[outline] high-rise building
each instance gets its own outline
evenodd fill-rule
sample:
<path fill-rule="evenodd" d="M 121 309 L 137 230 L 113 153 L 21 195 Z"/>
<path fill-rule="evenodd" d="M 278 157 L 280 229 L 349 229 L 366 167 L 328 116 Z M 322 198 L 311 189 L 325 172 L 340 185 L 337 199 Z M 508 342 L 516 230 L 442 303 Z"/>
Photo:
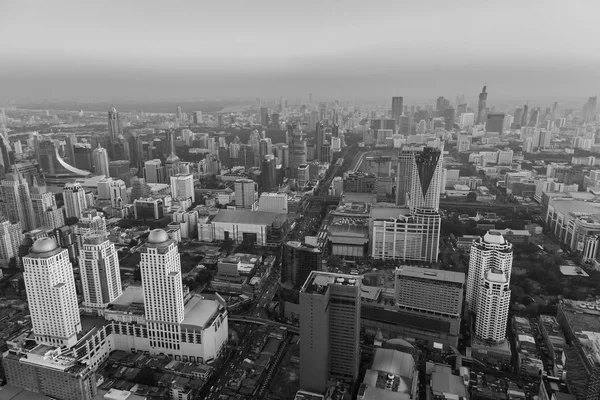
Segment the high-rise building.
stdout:
<path fill-rule="evenodd" d="M 490 231 L 481 238 L 474 240 L 471 246 L 466 295 L 466 299 L 470 311 L 475 313 L 476 328 L 475 333 L 482 340 L 499 344 L 505 340 L 510 298 L 509 284 L 511 275 L 513 255 L 512 245 L 498 232 Z"/>
<path fill-rule="evenodd" d="M 257 183 L 252 180 L 248 179 L 239 179 L 234 182 L 235 202 L 236 208 L 240 208 L 245 209 L 254 210 L 255 206 L 258 196 L 258 187 Z"/>
<path fill-rule="evenodd" d="M 181 324 L 184 319 L 184 301 L 180 260 L 178 249 L 176 242 L 170 239 L 164 230 L 156 229 L 149 234 L 147 243 L 142 247 L 140 266 L 144 291 L 144 302 L 145 316 L 148 323 L 148 335 L 151 353 L 176 354 L 181 354 Z"/>
<path fill-rule="evenodd" d="M 195 196 L 193 176 L 192 174 L 179 174 L 170 177 L 171 191 L 171 195 L 173 199 L 182 200 L 190 199 L 193 204 L 195 201 Z"/>
<path fill-rule="evenodd" d="M 28 231 L 34 229 L 36 226 L 31 198 L 29 190 L 29 185 L 23 178 L 18 169 L 15 174 L 8 174 L 5 179 L 0 182 L 0 213 L 6 217 L 12 224 L 20 222 L 23 230 Z"/>
<path fill-rule="evenodd" d="M 23 274 L 35 340 L 40 343 L 64 347 L 73 347 L 77 341 L 77 335 L 82 329 L 72 267 L 67 250 L 58 247 L 53 238 L 41 238 L 35 242 L 29 255 L 23 258 L 24 268 Z"/>
<path fill-rule="evenodd" d="M 522 113 L 520 122 L 520 126 L 523 127 L 527 126 L 528 118 L 528 106 L 526 103 L 523 108 L 523 112 Z"/>
<path fill-rule="evenodd" d="M 121 124 L 119 114 L 114 106 L 108 112 L 108 126 L 109 134 L 112 139 L 116 139 L 121 133 Z"/>
<path fill-rule="evenodd" d="M 505 114 L 503 113 L 488 113 L 486 117 L 485 124 L 485 129 L 486 133 L 495 133 L 502 134 L 503 130 Z"/>
<path fill-rule="evenodd" d="M 305 283 L 312 271 L 320 271 L 323 269 L 322 262 L 322 253 L 319 248 L 308 244 L 296 241 L 288 241 L 283 248 L 283 257 L 281 281 L 285 283 L 291 283 L 294 289 L 299 289 Z"/>
<path fill-rule="evenodd" d="M 396 205 L 402 206 L 406 206 L 409 192 L 410 192 L 412 183 L 411 180 L 412 165 L 415 154 L 422 151 L 424 147 L 423 145 L 404 145 L 399 152 L 396 182 Z"/>
<path fill-rule="evenodd" d="M 93 165 L 95 173 L 101 175 L 110 176 L 109 169 L 109 162 L 107 150 L 103 148 L 97 148 L 93 150 L 92 158 L 93 160 Z"/>
<path fill-rule="evenodd" d="M 32 203 L 35 227 L 46 227 L 54 229 L 58 228 L 64 225 L 64 213 L 63 208 L 58 208 L 56 202 L 54 193 L 47 190 L 46 186 L 38 186 L 35 180 L 34 184 L 30 191 L 31 201 Z"/>
<path fill-rule="evenodd" d="M 400 123 L 400 118 L 403 114 L 403 97 L 392 97 L 392 119 L 396 120 L 396 123 L 399 127 Z"/>
<path fill-rule="evenodd" d="M 181 106 L 178 105 L 176 111 L 176 119 L 178 123 L 182 123 L 183 121 L 183 114 Z"/>
<path fill-rule="evenodd" d="M 532 127 L 536 127 L 539 123 L 540 115 L 540 108 L 538 107 L 534 107 L 536 108 L 532 108 L 531 112 L 528 126 Z"/>
<path fill-rule="evenodd" d="M 350 382 L 355 381 L 358 376 L 360 359 L 361 287 L 361 282 L 356 276 L 314 271 L 309 276 L 300 291 L 300 389 L 321 393 L 324 393 L 328 379 L 338 379 Z"/>
<path fill-rule="evenodd" d="M 152 159 L 154 160 L 149 160 L 145 162 L 144 167 L 144 177 L 147 183 L 164 183 L 166 179 L 165 178 L 165 171 L 160 160 L 158 159 Z"/>
<path fill-rule="evenodd" d="M 444 110 L 444 119 L 445 129 L 448 131 L 452 130 L 455 122 L 456 116 L 455 109 L 451 107 L 449 107 Z"/>
<path fill-rule="evenodd" d="M 315 141 L 316 154 L 316 158 L 318 162 L 322 162 L 322 147 L 324 143 L 325 139 L 325 133 L 324 126 L 322 122 L 318 122 L 316 125 L 315 131 L 315 135 L 316 143 Z"/>
<path fill-rule="evenodd" d="M 118 297 L 122 292 L 118 255 L 115 247 L 113 243 L 109 241 L 105 232 L 97 232 L 83 237 L 83 245 L 80 251 L 79 264 L 84 297 L 83 306 L 88 312 L 104 308 Z"/>
<path fill-rule="evenodd" d="M 485 86 L 484 86 L 481 93 L 479 95 L 478 108 L 477 113 L 476 124 L 482 124 L 485 122 L 486 118 L 486 107 L 487 97 L 488 93 L 486 91 L 487 87 Z"/>
<path fill-rule="evenodd" d="M 261 107 L 260 109 L 261 125 L 265 127 L 269 125 L 269 109 L 266 107 Z"/>
<path fill-rule="evenodd" d="M 262 192 L 258 201 L 258 206 L 257 211 L 274 212 L 278 213 L 287 214 L 288 212 L 288 201 L 286 193 L 278 193 Z"/>
<path fill-rule="evenodd" d="M 411 187 L 408 197 L 408 205 L 411 210 L 417 210 L 422 209 L 438 211 L 441 188 L 442 169 L 443 159 L 441 150 L 429 147 L 425 147 L 422 151 L 415 153 L 412 159 L 412 166 L 410 174 Z"/>
<path fill-rule="evenodd" d="M 193 120 L 194 124 L 201 124 L 203 118 L 202 111 L 197 111 L 193 113 Z"/>
<path fill-rule="evenodd" d="M 86 194 L 83 188 L 80 183 L 74 182 L 66 183 L 63 189 L 63 198 L 64 200 L 66 217 L 72 217 L 81 218 L 83 210 L 87 208 L 88 204 Z"/>
<path fill-rule="evenodd" d="M 307 185 L 310 180 L 310 168 L 308 164 L 302 164 L 297 167 L 297 174 L 296 172 L 297 180 L 297 184 L 299 188 L 303 188 Z"/>
<path fill-rule="evenodd" d="M 596 108 L 597 98 L 595 95 L 594 97 L 590 97 L 585 105 L 584 105 L 582 113 L 582 117 L 585 123 L 586 122 L 590 122 L 594 121 L 596 113 Z"/>
<path fill-rule="evenodd" d="M 523 108 L 516 108 L 514 114 L 514 118 L 513 127 L 517 129 L 519 129 L 521 126 L 522 117 L 523 113 Z"/>
<path fill-rule="evenodd" d="M 78 143 L 73 147 L 74 157 L 74 167 L 89 171 L 93 171 L 93 159 L 92 154 L 93 154 L 91 146 L 89 143 Z"/>
<path fill-rule="evenodd" d="M 273 155 L 269 155 L 263 159 L 261 167 L 262 191 L 272 191 L 277 189 L 276 170 L 275 159 Z"/>
<path fill-rule="evenodd" d="M 24 236 L 22 230 L 20 222 L 12 224 L 7 220 L 0 221 L 0 260 L 8 261 L 12 258 L 18 256 L 18 250 Z"/>

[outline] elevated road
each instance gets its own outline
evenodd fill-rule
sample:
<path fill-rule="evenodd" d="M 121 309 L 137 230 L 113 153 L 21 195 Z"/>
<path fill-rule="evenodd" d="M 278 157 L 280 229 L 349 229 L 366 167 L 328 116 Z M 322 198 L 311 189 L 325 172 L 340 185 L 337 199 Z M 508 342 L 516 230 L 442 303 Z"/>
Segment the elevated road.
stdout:
<path fill-rule="evenodd" d="M 262 325 L 266 325 L 275 326 L 281 328 L 286 328 L 290 332 L 297 334 L 299 334 L 299 328 L 296 326 L 282 323 L 263 318 L 254 317 L 250 316 L 238 315 L 234 315 L 230 314 L 228 317 L 228 320 L 234 322 L 243 322 L 257 324 Z"/>

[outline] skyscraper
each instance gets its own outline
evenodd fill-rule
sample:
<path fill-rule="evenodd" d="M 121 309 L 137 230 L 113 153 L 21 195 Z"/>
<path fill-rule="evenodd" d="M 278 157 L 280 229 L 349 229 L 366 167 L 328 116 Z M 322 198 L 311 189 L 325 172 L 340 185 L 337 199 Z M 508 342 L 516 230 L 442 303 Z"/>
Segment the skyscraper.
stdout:
<path fill-rule="evenodd" d="M 183 114 L 181 106 L 178 105 L 177 107 L 176 114 L 176 119 L 178 123 L 182 123 L 183 121 Z"/>
<path fill-rule="evenodd" d="M 523 113 L 523 108 L 516 108 L 514 114 L 514 120 L 513 124 L 514 128 L 519 129 L 521 126 L 522 117 Z"/>
<path fill-rule="evenodd" d="M 528 106 L 526 103 L 523 108 L 523 110 L 520 123 L 521 127 L 523 127 L 527 126 L 528 118 Z"/>
<path fill-rule="evenodd" d="M 58 209 L 56 202 L 54 193 L 48 191 L 46 186 L 37 186 L 37 179 L 30 191 L 32 205 L 35 224 L 35 227 L 46 227 L 55 229 L 65 225 L 64 220 L 64 213 L 62 208 Z"/>
<path fill-rule="evenodd" d="M 277 186 L 276 174 L 276 170 L 275 159 L 273 155 L 268 155 L 263 159 L 261 167 L 262 190 L 265 191 L 271 191 L 276 190 Z"/>
<path fill-rule="evenodd" d="M 412 165 L 414 154 L 423 150 L 424 146 L 414 144 L 412 145 L 403 145 L 399 153 L 397 171 L 396 184 L 397 182 L 396 193 L 396 205 L 403 206 L 407 206 L 407 196 L 411 189 L 411 178 Z"/>
<path fill-rule="evenodd" d="M 23 258 L 24 268 L 23 274 L 35 340 L 39 343 L 64 347 L 71 347 L 77 343 L 77 335 L 82 329 L 72 267 L 67 250 L 58 247 L 53 238 L 41 238 L 35 242 L 29 255 Z"/>
<path fill-rule="evenodd" d="M 452 130 L 455 122 L 456 116 L 455 109 L 451 107 L 449 107 L 444 110 L 444 117 L 445 129 L 448 131 Z"/>
<path fill-rule="evenodd" d="M 149 234 L 147 243 L 142 247 L 140 266 L 144 296 L 144 302 L 145 316 L 148 323 L 148 335 L 151 354 L 180 354 L 181 338 L 181 324 L 184 319 L 184 303 L 180 259 L 176 242 L 170 239 L 165 230 L 155 229 Z"/>
<path fill-rule="evenodd" d="M 509 284 L 511 275 L 513 255 L 512 246 L 499 232 L 488 232 L 481 238 L 474 240 L 471 248 L 467 284 L 466 299 L 470 311 L 476 314 L 476 334 L 480 339 L 495 343 L 503 342 L 506 337 L 506 329 L 510 296 Z"/>
<path fill-rule="evenodd" d="M 288 241 L 283 248 L 283 257 L 281 281 L 291 283 L 294 288 L 299 289 L 306 281 L 312 271 L 318 271 L 322 270 L 322 253 L 319 248 L 308 244 L 296 241 Z"/>
<path fill-rule="evenodd" d="M 119 114 L 114 106 L 108 111 L 108 128 L 111 139 L 116 139 L 121 133 L 121 124 Z"/>
<path fill-rule="evenodd" d="M 28 231 L 36 227 L 32 203 L 28 184 L 23 178 L 18 170 L 13 174 L 8 174 L 5 179 L 0 182 L 0 212 L 12 223 L 20 222 L 23 230 Z"/>
<path fill-rule="evenodd" d="M 147 183 L 165 183 L 165 172 L 161 162 L 159 159 L 152 159 L 154 160 L 149 160 L 145 162 L 144 167 L 144 177 Z"/>
<path fill-rule="evenodd" d="M 439 203 L 441 187 L 442 170 L 443 158 L 441 154 L 441 150 L 429 147 L 425 147 L 422 151 L 415 153 L 412 159 L 412 166 L 410 174 L 410 178 L 411 182 L 408 205 L 411 210 L 427 209 L 428 210 L 439 211 Z"/>
<path fill-rule="evenodd" d="M 20 222 L 13 223 L 11 224 L 8 220 L 0 221 L 0 260 L 7 261 L 14 257 L 18 257 L 18 250 L 24 236 L 22 230 Z"/>
<path fill-rule="evenodd" d="M 193 176 L 192 174 L 179 174 L 170 177 L 171 193 L 172 198 L 177 200 L 184 199 L 190 199 L 192 203 L 195 202 L 195 196 Z"/>
<path fill-rule="evenodd" d="M 261 107 L 260 109 L 261 125 L 265 127 L 269 125 L 269 109 L 266 107 Z"/>
<path fill-rule="evenodd" d="M 403 97 L 392 97 L 392 119 L 396 120 L 396 125 L 399 126 L 400 124 L 400 118 L 403 114 Z"/>
<path fill-rule="evenodd" d="M 503 130 L 505 114 L 503 113 L 488 113 L 486 117 L 485 125 L 485 129 L 486 133 L 495 133 L 502 134 Z"/>
<path fill-rule="evenodd" d="M 587 102 L 584 106 L 583 108 L 582 115 L 584 122 L 590 122 L 594 121 L 596 113 L 596 108 L 597 98 L 595 95 L 594 97 L 590 97 Z"/>
<path fill-rule="evenodd" d="M 248 179 L 239 179 L 234 182 L 235 202 L 236 208 L 239 208 L 253 210 L 258 197 L 258 190 L 257 183 L 252 180 Z"/>
<path fill-rule="evenodd" d="M 101 175 L 109 176 L 109 163 L 108 154 L 106 149 L 100 147 L 93 150 L 93 154 L 92 155 L 94 170 L 96 174 Z"/>
<path fill-rule="evenodd" d="M 316 158 L 318 162 L 322 162 L 323 160 L 323 154 L 322 156 L 323 149 L 322 149 L 325 139 L 325 135 L 324 126 L 322 122 L 318 122 L 316 125 L 315 132 L 316 145 L 315 143 L 316 151 Z"/>
<path fill-rule="evenodd" d="M 82 211 L 88 207 L 85 191 L 81 185 L 81 184 L 74 182 L 66 183 L 63 189 L 63 196 L 65 207 L 65 211 L 66 217 L 73 217 L 80 218 L 82 214 Z"/>
<path fill-rule="evenodd" d="M 484 86 L 481 93 L 479 94 L 478 109 L 476 121 L 476 124 L 482 124 L 485 122 L 486 106 L 487 97 L 488 93 L 486 91 L 487 87 L 485 86 Z"/>
<path fill-rule="evenodd" d="M 109 241 L 105 232 L 97 232 L 84 237 L 82 249 L 80 250 L 79 265 L 84 297 L 83 307 L 89 312 L 99 309 L 104 308 L 118 297 L 122 292 L 118 255 L 113 243 Z"/>
<path fill-rule="evenodd" d="M 350 382 L 358 377 L 360 358 L 361 281 L 356 276 L 314 271 L 309 276 L 300 291 L 300 388 L 319 393 L 324 393 L 328 379 L 338 379 Z"/>

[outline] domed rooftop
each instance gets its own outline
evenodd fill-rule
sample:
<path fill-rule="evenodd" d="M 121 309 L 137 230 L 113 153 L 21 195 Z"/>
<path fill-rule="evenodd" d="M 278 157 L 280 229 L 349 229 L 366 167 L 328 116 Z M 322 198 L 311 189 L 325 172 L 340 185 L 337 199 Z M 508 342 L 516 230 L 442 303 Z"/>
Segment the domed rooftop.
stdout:
<path fill-rule="evenodd" d="M 112 107 L 109 111 L 109 112 L 114 113 L 118 112 L 117 111 L 115 107 Z"/>
<path fill-rule="evenodd" d="M 51 238 L 45 237 L 47 238 L 41 238 L 36 241 L 33 245 L 32 250 L 32 252 L 37 253 L 44 253 L 49 252 L 54 250 L 58 247 L 55 241 Z"/>
<path fill-rule="evenodd" d="M 180 161 L 180 159 L 177 155 L 173 154 L 172 154 L 168 156 L 166 160 L 166 163 L 173 163 L 179 161 Z"/>
<path fill-rule="evenodd" d="M 157 244 L 165 242 L 169 240 L 169 237 L 165 230 L 159 229 L 155 229 L 150 232 L 150 233 L 148 237 L 148 243 L 155 244 Z"/>
<path fill-rule="evenodd" d="M 505 244 L 505 240 L 501 233 L 497 232 L 488 231 L 485 235 L 483 240 L 487 243 L 494 244 Z"/>

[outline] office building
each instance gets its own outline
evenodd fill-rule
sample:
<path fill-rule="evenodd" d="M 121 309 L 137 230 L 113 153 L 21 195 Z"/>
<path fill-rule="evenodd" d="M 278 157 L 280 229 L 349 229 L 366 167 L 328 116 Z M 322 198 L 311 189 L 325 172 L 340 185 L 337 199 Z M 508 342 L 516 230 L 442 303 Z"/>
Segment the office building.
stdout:
<path fill-rule="evenodd" d="M 283 251 L 283 257 L 281 281 L 284 283 L 290 283 L 294 289 L 299 289 L 305 283 L 312 271 L 320 271 L 323 269 L 322 260 L 322 251 L 317 247 L 304 243 L 296 241 L 289 241 L 284 244 Z"/>
<path fill-rule="evenodd" d="M 417 210 L 422 209 L 438 211 L 441 187 L 443 157 L 440 150 L 429 147 L 425 147 L 422 151 L 414 153 L 411 161 L 410 176 L 410 191 L 408 194 L 408 205 L 411 210 Z"/>
<path fill-rule="evenodd" d="M 203 119 L 203 116 L 202 111 L 195 111 L 193 114 L 193 120 L 194 124 L 201 124 Z"/>
<path fill-rule="evenodd" d="M 310 172 L 309 165 L 307 164 L 302 164 L 297 166 L 297 182 L 298 188 L 303 188 L 307 185 L 310 180 Z"/>
<path fill-rule="evenodd" d="M 108 240 L 106 232 L 94 232 L 83 237 L 82 246 L 80 250 L 79 265 L 83 290 L 83 308 L 88 312 L 92 312 L 96 310 L 105 308 L 108 304 L 114 301 L 122 292 L 121 281 L 119 267 L 119 258 L 114 244 Z"/>
<path fill-rule="evenodd" d="M 258 203 L 257 211 L 272 212 L 286 214 L 288 213 L 288 201 L 286 193 L 277 193 L 263 192 L 260 196 Z"/>
<path fill-rule="evenodd" d="M 449 107 L 444 110 L 444 122 L 445 128 L 447 131 L 451 131 L 453 129 L 456 117 L 456 111 L 453 107 Z"/>
<path fill-rule="evenodd" d="M 485 125 L 485 129 L 486 133 L 497 133 L 501 135 L 503 132 L 503 130 L 505 115 L 504 113 L 488 113 L 486 117 Z"/>
<path fill-rule="evenodd" d="M 477 113 L 476 124 L 483 124 L 486 120 L 486 104 L 488 92 L 487 94 L 486 90 L 487 86 L 484 86 L 479 96 L 478 107 Z"/>
<path fill-rule="evenodd" d="M 267 127 L 269 124 L 269 109 L 266 107 L 261 107 L 260 110 L 260 118 L 261 124 L 263 127 Z"/>
<path fill-rule="evenodd" d="M 595 95 L 594 97 L 590 97 L 584 106 L 582 111 L 582 115 L 583 121 L 587 123 L 592 122 L 595 120 L 596 110 L 597 98 Z"/>
<path fill-rule="evenodd" d="M 315 132 L 315 142 L 316 154 L 316 158 L 318 162 L 322 162 L 322 147 L 325 141 L 325 133 L 324 126 L 322 122 L 318 122 L 316 125 Z"/>
<path fill-rule="evenodd" d="M 77 341 L 77 333 L 81 331 L 81 324 L 73 274 L 73 268 L 66 249 L 60 248 L 52 238 L 41 238 L 35 242 L 29 254 L 23 258 L 24 270 L 23 274 L 35 340 L 39 343 L 63 347 L 72 347 Z"/>
<path fill-rule="evenodd" d="M 537 127 L 539 123 L 540 115 L 540 108 L 538 107 L 534 107 L 536 108 L 532 108 L 531 112 L 528 126 L 531 127 Z"/>
<path fill-rule="evenodd" d="M 258 196 L 258 184 L 252 180 L 248 179 L 239 179 L 234 182 L 235 202 L 236 208 L 251 210 L 255 210 L 255 204 L 257 200 Z"/>
<path fill-rule="evenodd" d="M 152 159 L 154 160 L 149 160 L 144 163 L 144 177 L 147 183 L 163 183 L 166 181 L 165 174 L 165 170 L 163 166 L 162 167 L 162 162 L 158 159 Z"/>
<path fill-rule="evenodd" d="M 191 174 L 179 174 L 170 177 L 171 191 L 171 197 L 175 200 L 190 200 L 193 204 L 195 201 L 195 195 L 193 175 Z"/>
<path fill-rule="evenodd" d="M 277 190 L 276 167 L 275 163 L 275 159 L 273 155 L 267 155 L 262 161 L 261 175 L 262 185 L 262 191 L 270 191 Z"/>
<path fill-rule="evenodd" d="M 164 207 L 163 209 L 164 201 L 161 199 L 156 199 L 151 197 L 147 198 L 142 197 L 134 200 L 134 214 L 136 219 L 140 219 L 147 220 L 147 219 L 154 220 L 162 219 L 164 215 Z"/>
<path fill-rule="evenodd" d="M 66 217 L 73 217 L 80 218 L 82 214 L 82 211 L 88 207 L 88 203 L 85 191 L 79 182 L 66 183 L 63 189 L 63 198 L 64 200 Z"/>
<path fill-rule="evenodd" d="M 411 189 L 412 182 L 411 181 L 411 176 L 413 165 L 413 160 L 416 153 L 423 151 L 424 147 L 423 145 L 404 145 L 401 149 L 398 157 L 398 161 L 396 183 L 396 205 L 405 206 L 408 204 L 408 195 Z"/>
<path fill-rule="evenodd" d="M 396 125 L 399 126 L 400 124 L 400 118 L 403 114 L 403 97 L 392 97 L 392 119 L 396 120 Z"/>
<path fill-rule="evenodd" d="M 300 291 L 300 389 L 323 393 L 326 387 L 326 383 L 331 379 L 337 379 L 353 383 L 358 377 L 360 358 L 361 282 L 356 276 L 314 271 L 309 276 Z"/>
<path fill-rule="evenodd" d="M 114 106 L 108 111 L 108 126 L 109 134 L 112 139 L 116 139 L 121 133 L 121 124 L 119 114 Z"/>
<path fill-rule="evenodd" d="M 24 236 L 22 230 L 20 222 L 12 223 L 7 220 L 0 221 L 0 260 L 7 263 L 12 258 L 18 256 L 18 250 Z"/>
<path fill-rule="evenodd" d="M 522 127 L 526 127 L 527 125 L 529 113 L 528 112 L 528 106 L 526 103 L 523 108 L 523 109 L 520 122 L 520 126 Z"/>
<path fill-rule="evenodd" d="M 513 255 L 512 246 L 499 232 L 490 231 L 481 238 L 474 240 L 471 248 L 467 284 L 466 299 L 470 311 L 476 314 L 476 334 L 479 339 L 493 343 L 500 343 L 505 340 L 510 296 L 509 282 L 510 282 Z"/>
<path fill-rule="evenodd" d="M 211 222 L 212 236 L 216 241 L 231 241 L 235 243 L 241 243 L 254 244 L 260 246 L 279 246 L 287 233 L 288 228 L 286 215 L 280 213 L 243 210 L 220 210 Z"/>
<path fill-rule="evenodd" d="M 93 153 L 90 143 L 78 143 L 73 147 L 74 159 L 74 164 L 73 164 L 76 168 L 89 171 L 93 171 L 93 159 L 92 155 Z"/>
<path fill-rule="evenodd" d="M 108 154 L 105 148 L 97 148 L 93 150 L 92 160 L 93 158 L 93 165 L 95 173 L 99 175 L 110 176 Z"/>
<path fill-rule="evenodd" d="M 28 231 L 34 229 L 36 226 L 31 198 L 29 190 L 29 185 L 23 178 L 18 169 L 15 174 L 8 174 L 5 179 L 0 182 L 0 213 L 12 223 L 20 222 L 23 230 Z"/>
<path fill-rule="evenodd" d="M 55 229 L 65 225 L 64 218 L 64 212 L 63 208 L 58 208 L 55 199 L 55 194 L 47 190 L 46 186 L 38 186 L 36 181 L 34 181 L 34 186 L 31 188 L 30 193 L 33 210 L 33 214 L 35 223 L 35 227 L 47 227 L 53 229 Z"/>

